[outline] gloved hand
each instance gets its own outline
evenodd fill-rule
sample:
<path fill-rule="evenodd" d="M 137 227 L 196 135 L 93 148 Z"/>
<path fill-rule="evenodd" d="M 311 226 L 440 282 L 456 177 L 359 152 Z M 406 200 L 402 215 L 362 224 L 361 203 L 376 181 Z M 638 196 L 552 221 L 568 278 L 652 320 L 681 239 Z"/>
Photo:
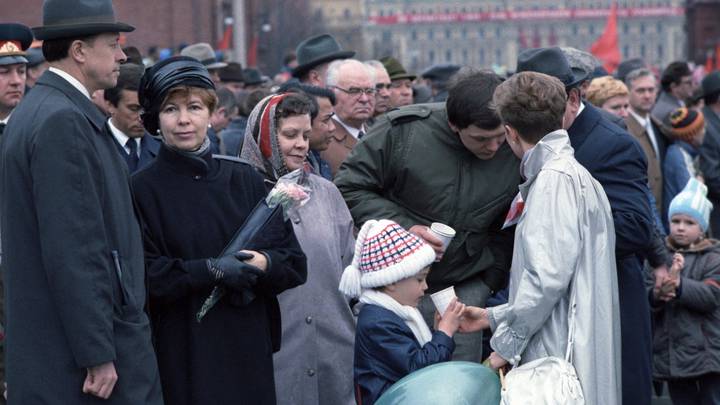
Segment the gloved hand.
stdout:
<path fill-rule="evenodd" d="M 233 290 L 242 291 L 250 289 L 256 283 L 258 276 L 264 273 L 260 269 L 245 262 L 243 260 L 252 259 L 253 255 L 239 252 L 217 258 L 208 259 L 206 263 L 209 271 L 215 280 Z"/>

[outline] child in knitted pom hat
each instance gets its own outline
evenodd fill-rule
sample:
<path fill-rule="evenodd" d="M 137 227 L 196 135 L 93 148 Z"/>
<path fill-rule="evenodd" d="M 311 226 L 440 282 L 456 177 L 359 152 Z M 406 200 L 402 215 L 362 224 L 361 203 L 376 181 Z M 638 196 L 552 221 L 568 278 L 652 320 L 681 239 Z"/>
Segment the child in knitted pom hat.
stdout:
<path fill-rule="evenodd" d="M 654 322 L 653 345 L 653 373 L 655 378 L 668 381 L 669 393 L 674 404 L 720 404 L 720 242 L 705 237 L 712 205 L 706 197 L 707 187 L 692 177 L 683 190 L 672 201 L 669 208 L 670 232 L 667 245 L 669 250 L 675 254 L 668 278 L 663 282 L 660 291 L 653 291 L 652 300 Z"/>
<path fill-rule="evenodd" d="M 369 220 L 362 227 L 357 238 L 353 263 L 345 269 L 340 282 L 340 291 L 352 298 L 359 298 L 361 307 L 357 323 L 355 346 L 354 378 L 356 387 L 356 401 L 363 404 L 372 404 L 394 383 L 412 372 L 433 364 L 450 360 L 454 347 L 453 334 L 458 330 L 460 318 L 466 306 L 454 299 L 442 317 L 436 321 L 436 331 L 432 333 L 416 306 L 427 288 L 426 279 L 430 265 L 437 258 L 434 250 L 421 239 L 389 220 Z"/>

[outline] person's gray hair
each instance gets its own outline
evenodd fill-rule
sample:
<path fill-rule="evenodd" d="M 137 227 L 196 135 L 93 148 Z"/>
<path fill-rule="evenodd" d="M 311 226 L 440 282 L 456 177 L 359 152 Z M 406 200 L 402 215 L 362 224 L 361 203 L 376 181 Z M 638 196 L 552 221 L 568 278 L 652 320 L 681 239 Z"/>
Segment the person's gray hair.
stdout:
<path fill-rule="evenodd" d="M 625 79 L 625 83 L 629 90 L 632 88 L 632 82 L 642 77 L 651 76 L 655 78 L 654 73 L 650 70 L 646 68 L 640 68 L 633 70 L 626 75 Z"/>
<path fill-rule="evenodd" d="M 360 68 L 365 70 L 368 74 L 373 82 L 375 82 L 375 70 L 370 66 L 358 60 L 354 59 L 343 59 L 331 62 L 327 69 L 325 83 L 327 87 L 333 86 L 337 86 L 340 78 L 339 75 L 340 71 L 344 66 L 349 65 L 353 65 Z"/>
<path fill-rule="evenodd" d="M 584 70 L 587 74 L 592 74 L 596 68 L 601 65 L 596 57 L 589 53 L 572 47 L 559 47 L 565 56 L 571 68 L 578 68 Z"/>

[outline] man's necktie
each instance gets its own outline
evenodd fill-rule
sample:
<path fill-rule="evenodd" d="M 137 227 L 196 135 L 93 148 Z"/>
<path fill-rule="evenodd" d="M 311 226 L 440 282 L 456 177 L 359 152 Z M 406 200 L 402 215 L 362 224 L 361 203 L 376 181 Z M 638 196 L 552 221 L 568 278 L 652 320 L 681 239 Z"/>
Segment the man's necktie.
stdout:
<path fill-rule="evenodd" d="M 130 152 L 127 158 L 128 167 L 131 174 L 137 169 L 139 162 L 139 157 L 137 151 L 137 143 L 135 139 L 131 138 L 124 144 L 129 150 Z"/>

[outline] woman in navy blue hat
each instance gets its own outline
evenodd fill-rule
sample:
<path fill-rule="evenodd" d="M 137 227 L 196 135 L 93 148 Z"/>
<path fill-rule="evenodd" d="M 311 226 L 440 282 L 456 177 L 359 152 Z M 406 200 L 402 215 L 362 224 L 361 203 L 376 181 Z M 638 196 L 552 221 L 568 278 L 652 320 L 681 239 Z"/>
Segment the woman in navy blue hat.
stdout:
<path fill-rule="evenodd" d="M 256 205 L 266 194 L 262 177 L 249 165 L 236 158 L 212 156 L 207 135 L 209 119 L 217 103 L 213 82 L 206 68 L 195 59 L 180 56 L 167 59 L 147 70 L 141 81 L 138 99 L 144 110 L 142 117 L 145 128 L 163 140 L 158 156 L 151 165 L 134 175 L 132 183 L 138 214 L 144 226 L 144 243 L 150 295 L 150 313 L 165 402 L 169 405 L 214 404 L 275 404 L 272 355 L 280 345 L 280 316 L 276 294 L 305 282 L 306 261 L 289 222 L 283 235 L 275 235 L 274 243 L 238 253 L 221 255 L 225 247 Z M 217 285 L 223 285 L 229 293 L 207 312 L 200 322 L 195 318 L 205 300 Z"/>

